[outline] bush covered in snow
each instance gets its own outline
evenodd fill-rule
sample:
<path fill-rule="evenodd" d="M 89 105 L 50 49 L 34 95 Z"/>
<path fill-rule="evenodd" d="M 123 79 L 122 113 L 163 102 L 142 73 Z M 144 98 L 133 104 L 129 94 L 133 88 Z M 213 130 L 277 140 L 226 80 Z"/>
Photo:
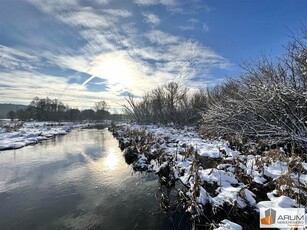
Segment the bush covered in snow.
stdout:
<path fill-rule="evenodd" d="M 285 55 L 275 60 L 271 60 L 264 58 L 259 61 L 244 65 L 245 73 L 238 79 L 229 80 L 211 90 L 208 95 L 208 109 L 203 112 L 203 119 L 202 123 L 205 130 L 220 135 L 230 133 L 261 138 L 270 138 L 270 144 L 277 144 L 286 146 L 287 143 L 292 143 L 292 148 L 297 150 L 307 147 L 307 32 L 306 30 L 301 39 L 295 40 L 289 45 Z"/>

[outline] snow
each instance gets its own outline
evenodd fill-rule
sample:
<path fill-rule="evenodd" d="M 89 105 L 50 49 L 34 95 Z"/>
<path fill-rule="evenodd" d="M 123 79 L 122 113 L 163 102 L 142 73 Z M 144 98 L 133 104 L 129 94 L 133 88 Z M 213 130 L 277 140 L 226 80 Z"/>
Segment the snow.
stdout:
<path fill-rule="evenodd" d="M 196 201 L 199 205 L 200 204 L 204 205 L 210 202 L 211 203 L 212 203 L 212 199 L 211 197 L 204 188 L 200 186 L 199 195 L 196 199 Z M 187 194 L 191 199 L 193 196 L 193 191 L 195 184 L 192 183 L 190 191 L 187 192 Z"/>
<path fill-rule="evenodd" d="M 205 204 L 209 202 L 210 200 L 211 202 L 211 198 L 210 196 L 203 187 L 200 187 L 200 194 L 198 198 L 197 197 L 197 202 L 201 204 Z"/>
<path fill-rule="evenodd" d="M 146 157 L 143 155 L 145 154 L 141 155 L 137 161 L 133 164 L 133 167 L 136 171 L 136 169 L 140 171 L 147 170 L 148 168 L 148 161 Z"/>
<path fill-rule="evenodd" d="M 214 229 L 219 230 L 242 230 L 242 227 L 239 225 L 235 223 L 230 221 L 231 220 L 226 219 L 222 220 L 219 224 L 220 227 Z"/>
<path fill-rule="evenodd" d="M 266 167 L 265 172 L 264 170 L 264 175 L 269 176 L 267 177 L 275 178 L 280 176 L 288 172 L 288 167 L 285 162 L 283 162 L 277 161 L 279 162 L 275 162 Z"/>
<path fill-rule="evenodd" d="M 214 158 L 220 158 L 222 157 L 222 153 L 220 151 L 219 146 L 218 146 L 214 143 L 200 143 L 197 149 L 199 153 L 199 155 Z"/>
<path fill-rule="evenodd" d="M 253 181 L 259 184 L 264 184 L 267 180 L 263 177 L 259 176 L 255 176 L 253 179 Z"/>
<path fill-rule="evenodd" d="M 238 184 L 238 180 L 235 178 L 234 174 L 230 172 L 226 172 L 223 170 L 219 170 L 214 168 L 210 168 L 210 169 L 201 170 L 199 173 L 202 180 L 210 183 L 216 182 L 219 186 L 226 187 L 232 186 L 230 185 L 232 184 Z"/>
<path fill-rule="evenodd" d="M 15 149 L 21 148 L 28 145 L 35 144 L 41 141 L 51 138 L 56 135 L 64 135 L 68 133 L 72 128 L 81 127 L 86 127 L 90 124 L 75 124 L 70 122 L 66 122 L 59 124 L 60 123 L 42 122 L 25 122 L 22 127 L 15 131 L 11 132 L 6 132 L 5 128 L 0 128 L 0 150 Z"/>
<path fill-rule="evenodd" d="M 239 152 L 231 150 L 227 145 L 226 142 L 219 141 L 205 140 L 200 137 L 197 133 L 194 128 L 189 127 L 185 127 L 185 129 L 179 130 L 172 127 L 159 127 L 154 125 L 150 126 L 150 125 L 146 126 L 134 125 L 126 125 L 124 129 L 134 130 L 141 131 L 145 129 L 146 133 L 150 133 L 157 137 L 159 137 L 157 141 L 159 143 L 166 147 L 168 147 L 168 151 L 172 151 L 177 149 L 179 146 L 182 151 L 186 148 L 191 146 L 197 151 L 199 155 L 208 157 L 213 158 L 219 158 L 223 157 L 226 152 L 226 156 L 233 157 L 239 155 Z M 186 147 L 180 147 L 185 145 Z"/>
<path fill-rule="evenodd" d="M 239 208 L 244 208 L 249 205 L 250 206 L 252 206 L 256 204 L 256 200 L 252 197 L 255 196 L 252 192 L 245 188 L 228 186 L 230 187 L 221 187 L 217 189 L 218 195 L 219 196 L 214 197 L 213 200 L 213 205 L 216 206 L 222 206 L 226 202 L 232 205 L 238 205 Z"/>
<path fill-rule="evenodd" d="M 300 177 L 299 182 L 300 180 L 300 184 L 301 182 L 306 188 L 307 186 L 307 175 L 306 174 L 302 174 Z M 290 174 L 294 176 L 291 178 L 298 178 L 298 175 L 296 174 Z"/>
<path fill-rule="evenodd" d="M 298 204 L 295 200 L 283 195 L 281 196 L 276 196 L 277 191 L 275 190 L 272 192 L 267 194 L 267 195 L 270 200 L 271 201 L 262 201 L 257 204 L 258 209 L 263 208 L 292 208 L 303 207 L 303 206 Z"/>

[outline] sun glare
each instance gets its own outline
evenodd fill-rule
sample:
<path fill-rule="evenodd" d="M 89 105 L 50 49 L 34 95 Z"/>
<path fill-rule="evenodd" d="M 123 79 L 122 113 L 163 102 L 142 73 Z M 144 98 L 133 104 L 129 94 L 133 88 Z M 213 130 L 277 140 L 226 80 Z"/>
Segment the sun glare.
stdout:
<path fill-rule="evenodd" d="M 113 54 L 108 54 L 110 55 L 105 55 L 96 59 L 94 63 L 93 62 L 94 66 L 91 72 L 91 74 L 99 78 L 105 79 L 111 84 L 121 84 L 127 87 L 131 86 L 133 82 L 133 68 L 132 63 L 127 60 L 122 56 L 121 55 L 117 56 Z"/>

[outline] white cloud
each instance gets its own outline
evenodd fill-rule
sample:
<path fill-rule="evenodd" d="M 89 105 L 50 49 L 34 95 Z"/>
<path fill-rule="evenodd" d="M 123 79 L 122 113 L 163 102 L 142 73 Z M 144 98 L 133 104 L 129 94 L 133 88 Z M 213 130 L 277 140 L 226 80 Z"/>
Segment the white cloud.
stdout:
<path fill-rule="evenodd" d="M 176 44 L 176 43 L 180 42 L 181 39 L 177 36 L 172 35 L 161 31 L 159 30 L 154 30 L 145 35 L 150 41 L 151 42 L 158 45 Z"/>
<path fill-rule="evenodd" d="M 174 0 L 136 0 L 134 1 L 137 5 L 144 6 L 159 5 L 157 4 L 168 6 L 172 6 L 176 5 L 176 1 Z"/>
<path fill-rule="evenodd" d="M 103 7 L 97 8 L 79 4 L 77 0 L 31 0 L 38 8 L 66 24 L 77 29 L 79 37 L 84 40 L 84 44 L 78 49 L 71 53 L 64 47 L 60 50 L 43 51 L 35 55 L 39 57 L 43 57 L 49 62 L 62 68 L 74 70 L 83 73 L 102 79 L 106 86 L 106 92 L 90 92 L 87 87 L 68 83 L 68 78 L 49 76 L 36 73 L 30 78 L 31 73 L 12 71 L 5 75 L 6 79 L 16 74 L 16 79 L 10 83 L 11 87 L 15 84 L 23 96 L 15 96 L 7 87 L 6 92 L 10 97 L 29 98 L 35 94 L 39 96 L 44 94 L 56 97 L 66 102 L 85 105 L 94 101 L 103 99 L 108 100 L 111 105 L 115 106 L 122 103 L 123 98 L 118 95 L 127 91 L 139 96 L 158 85 L 177 80 L 193 87 L 198 84 L 190 80 L 195 76 L 209 76 L 211 68 L 228 68 L 229 62 L 210 49 L 198 42 L 158 30 L 149 31 L 142 29 L 141 23 L 134 18 L 138 19 L 143 15 L 147 23 L 153 26 L 158 26 L 162 22 L 158 15 L 146 12 L 141 15 L 135 15 L 124 9 L 108 9 L 106 4 L 112 4 L 108 1 L 100 1 Z M 136 0 L 137 4 L 146 6 L 153 5 L 176 6 L 175 1 L 145 0 Z M 31 88 L 27 80 L 24 87 L 21 83 L 25 78 L 30 79 L 34 82 L 40 82 L 43 87 L 33 84 L 38 87 L 38 91 L 28 90 L 27 86 Z M 197 19 L 193 18 L 187 21 L 188 25 L 182 29 L 190 29 L 197 25 L 201 28 L 201 24 Z M 23 63 L 32 66 L 32 62 L 36 57 L 29 56 Z M 13 58 L 8 63 L 12 64 L 12 69 L 16 65 Z M 69 76 L 74 79 L 79 76 Z M 202 84 L 207 84 L 205 79 Z M 15 57 L 11 53 L 9 57 Z"/>
<path fill-rule="evenodd" d="M 159 25 L 161 21 L 159 17 L 156 15 L 152 13 L 150 13 L 146 12 L 148 13 L 143 13 L 143 15 L 145 18 L 145 22 L 153 26 L 155 26 Z"/>
<path fill-rule="evenodd" d="M 100 4 L 104 5 L 110 2 L 110 0 L 91 0 L 98 4 Z"/>
<path fill-rule="evenodd" d="M 134 22 L 130 22 L 128 23 L 123 23 L 121 26 L 121 28 L 124 33 L 129 35 L 138 33 L 138 31 L 136 27 L 136 24 Z"/>
<path fill-rule="evenodd" d="M 199 23 L 199 20 L 195 18 L 190 18 L 188 21 L 188 23 L 192 24 L 196 24 Z"/>
<path fill-rule="evenodd" d="M 132 16 L 132 13 L 130 11 L 121 9 L 106 9 L 108 10 L 103 10 L 103 12 L 105 12 L 113 16 L 120 17 L 128 17 Z"/>
<path fill-rule="evenodd" d="M 141 6 L 146 6 L 158 4 L 160 2 L 157 0 L 135 0 L 135 3 Z"/>
<path fill-rule="evenodd" d="M 31 3 L 40 9 L 48 13 L 52 13 L 56 12 L 61 15 L 62 13 L 62 15 L 73 10 L 77 10 L 79 6 L 78 0 L 51 0 L 53 1 L 47 0 L 29 0 Z"/>
<path fill-rule="evenodd" d="M 39 58 L 33 55 L 20 51 L 16 49 L 1 45 L 0 46 L 0 67 L 7 69 L 34 69 L 34 65 L 33 64 L 37 62 Z"/>
<path fill-rule="evenodd" d="M 70 25 L 74 26 L 78 26 L 82 28 L 102 28 L 106 29 L 113 25 L 116 20 L 118 16 L 127 17 L 131 15 L 129 11 L 117 9 L 109 9 L 104 11 L 109 15 L 102 15 L 101 11 L 100 13 L 95 9 L 89 6 L 80 6 L 77 0 L 55 0 L 51 1 L 47 0 L 30 0 L 34 5 L 40 9 L 54 16 L 59 20 Z"/>
<path fill-rule="evenodd" d="M 108 29 L 112 22 L 112 18 L 102 17 L 93 11 L 95 10 L 88 8 L 81 8 L 83 9 L 79 9 L 76 11 L 72 11 L 63 15 L 59 15 L 59 18 L 64 22 L 74 26 L 78 26 L 86 28 L 101 28 Z"/>
<path fill-rule="evenodd" d="M 205 24 L 201 24 L 199 20 L 200 19 L 195 18 L 191 18 L 186 21 L 186 24 L 178 26 L 178 30 L 179 29 L 183 31 L 189 31 L 199 29 L 204 30 L 204 29 L 203 25 L 205 25 Z"/>
<path fill-rule="evenodd" d="M 179 29 L 185 31 L 194 30 L 195 28 L 195 26 L 191 25 L 186 25 L 184 26 L 183 24 L 182 26 L 178 26 Z"/>

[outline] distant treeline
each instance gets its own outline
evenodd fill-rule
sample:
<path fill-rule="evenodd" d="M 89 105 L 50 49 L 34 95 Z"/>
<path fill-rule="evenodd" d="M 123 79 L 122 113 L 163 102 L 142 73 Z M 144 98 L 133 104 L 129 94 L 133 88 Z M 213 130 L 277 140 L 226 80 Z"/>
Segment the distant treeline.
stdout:
<path fill-rule="evenodd" d="M 0 119 L 8 118 L 7 117 L 7 115 L 9 111 L 16 111 L 20 109 L 25 109 L 26 107 L 26 105 L 15 104 L 7 103 L 0 103 Z"/>
<path fill-rule="evenodd" d="M 142 99 L 137 101 L 131 96 L 127 98 L 126 111 L 130 118 L 140 123 L 172 124 L 181 126 L 199 124 L 207 134 L 218 136 L 230 134 L 263 138 L 269 137 L 277 142 L 294 142 L 307 146 L 307 30 L 305 29 L 300 37 L 295 37 L 291 43 L 286 47 L 284 55 L 275 59 L 264 57 L 252 63 L 244 63 L 242 67 L 244 73 L 240 76 L 229 79 L 213 88 L 189 94 L 187 88 L 173 82 L 153 90 L 145 94 Z"/>
<path fill-rule="evenodd" d="M 80 110 L 75 108 L 71 108 L 67 105 L 65 105 L 60 101 L 58 99 L 42 98 L 35 97 L 29 105 L 24 109 L 20 109 L 16 111 L 12 110 L 7 113 L 7 118 L 14 119 L 18 119 L 24 121 L 32 120 L 39 121 L 75 121 L 88 120 L 93 121 L 112 120 L 119 121 L 124 120 L 126 116 L 122 114 L 112 114 L 107 110 L 108 108 L 106 101 L 97 102 L 95 105 L 95 110 L 91 109 Z"/>

